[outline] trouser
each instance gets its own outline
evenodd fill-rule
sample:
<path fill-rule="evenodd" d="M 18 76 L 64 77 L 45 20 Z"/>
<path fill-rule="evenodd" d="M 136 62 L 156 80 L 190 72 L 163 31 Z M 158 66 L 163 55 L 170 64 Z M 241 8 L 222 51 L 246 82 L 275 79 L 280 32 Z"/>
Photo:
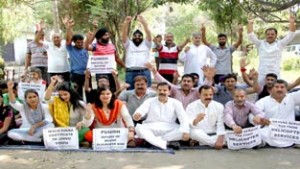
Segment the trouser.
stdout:
<path fill-rule="evenodd" d="M 14 140 L 19 141 L 39 142 L 41 142 L 41 138 L 43 134 L 43 129 L 52 128 L 54 127 L 53 123 L 49 123 L 36 129 L 35 133 L 31 136 L 28 133 L 30 129 L 31 128 L 27 128 L 13 129 L 8 132 L 8 137 L 9 137 Z"/>
<path fill-rule="evenodd" d="M 134 89 L 134 79 L 135 77 L 140 75 L 141 76 L 145 76 L 147 79 L 147 87 L 151 87 L 151 74 L 149 70 L 145 68 L 146 69 L 132 69 L 126 68 L 126 74 L 125 78 L 126 80 L 126 84 L 127 82 L 130 86 L 128 90 Z"/>
<path fill-rule="evenodd" d="M 174 78 L 173 74 L 161 74 L 162 77 L 171 83 L 173 83 Z"/>
<path fill-rule="evenodd" d="M 8 140 L 8 138 L 7 133 L 4 133 L 0 134 L 0 145 L 1 145 L 5 144 Z"/>
<path fill-rule="evenodd" d="M 262 141 L 263 141 L 270 145 L 270 146 L 277 147 L 288 147 L 293 145 L 293 143 L 285 141 L 273 140 L 275 139 L 270 138 L 270 132 L 269 134 L 270 130 L 269 132 L 270 128 L 269 127 L 265 127 L 260 129 L 260 133 Z"/>
<path fill-rule="evenodd" d="M 170 124 L 170 127 L 166 128 L 162 128 L 158 129 L 157 127 L 155 130 L 155 124 L 149 123 L 145 123 L 147 124 L 137 124 L 137 126 L 135 128 L 136 133 L 138 137 L 144 139 L 151 144 L 158 147 L 162 149 L 166 149 L 167 147 L 167 141 L 177 141 L 181 140 L 183 136 L 183 131 L 182 133 L 179 129 L 179 125 L 175 124 Z"/>
<path fill-rule="evenodd" d="M 83 95 L 83 88 L 85 79 L 85 75 L 83 74 L 81 74 L 71 73 L 70 78 L 72 83 L 76 83 L 77 87 L 76 88 L 77 93 L 82 97 Z"/>
<path fill-rule="evenodd" d="M 57 76 L 61 76 L 61 77 L 64 81 L 65 82 L 69 82 L 70 80 L 70 72 L 65 72 L 63 73 L 48 73 L 48 81 L 50 82 L 51 81 L 51 77 L 57 75 Z"/>
<path fill-rule="evenodd" d="M 191 131 L 190 135 L 191 139 L 195 140 L 199 142 L 199 145 L 207 145 L 213 147 L 214 147 L 216 142 L 218 138 L 219 137 L 215 134 L 209 134 L 205 133 L 202 129 L 191 129 Z"/>

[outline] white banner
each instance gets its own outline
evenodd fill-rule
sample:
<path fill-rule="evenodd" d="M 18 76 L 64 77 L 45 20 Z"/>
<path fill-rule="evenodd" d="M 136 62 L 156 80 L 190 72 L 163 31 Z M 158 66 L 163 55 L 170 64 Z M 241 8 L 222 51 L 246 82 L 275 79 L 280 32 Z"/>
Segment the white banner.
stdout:
<path fill-rule="evenodd" d="M 52 128 L 44 129 L 43 132 L 43 136 L 45 147 L 48 149 L 79 149 L 79 143 L 78 132 L 76 128 L 75 127 L 72 127 L 68 128 Z"/>
<path fill-rule="evenodd" d="M 95 55 L 96 56 L 89 56 L 87 67 L 90 71 L 91 73 L 102 74 L 111 73 L 112 71 L 112 70 L 116 69 L 115 55 L 103 55 L 99 56 Z"/>
<path fill-rule="evenodd" d="M 45 90 L 46 86 L 45 84 L 37 84 L 25 83 L 22 82 L 18 83 L 18 97 L 23 100 L 24 100 L 24 95 L 26 91 L 26 90 L 31 89 L 33 89 L 38 92 L 40 100 L 43 100 Z"/>
<path fill-rule="evenodd" d="M 105 128 L 101 129 L 94 129 L 93 132 L 93 149 L 96 150 L 123 150 L 127 148 L 128 133 L 128 129 L 126 128 Z"/>
<path fill-rule="evenodd" d="M 271 119 L 270 130 L 270 137 L 273 139 L 295 143 L 300 144 L 300 122 L 296 121 L 290 121 L 274 119 Z"/>
<path fill-rule="evenodd" d="M 254 127 L 243 129 L 241 134 L 236 134 L 232 131 L 228 131 L 226 134 L 226 138 L 228 147 L 228 149 L 237 150 L 237 149 L 252 148 L 260 144 L 261 144 L 261 137 L 259 133 L 259 127 L 256 126 Z"/>

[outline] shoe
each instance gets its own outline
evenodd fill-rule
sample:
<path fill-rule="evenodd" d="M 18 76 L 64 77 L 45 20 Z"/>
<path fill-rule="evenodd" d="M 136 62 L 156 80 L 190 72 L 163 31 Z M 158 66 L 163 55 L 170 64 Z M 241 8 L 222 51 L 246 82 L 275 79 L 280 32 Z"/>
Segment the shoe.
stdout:
<path fill-rule="evenodd" d="M 168 148 L 173 148 L 175 150 L 180 150 L 180 143 L 177 141 L 170 141 L 172 142 L 168 142 L 167 145 Z"/>

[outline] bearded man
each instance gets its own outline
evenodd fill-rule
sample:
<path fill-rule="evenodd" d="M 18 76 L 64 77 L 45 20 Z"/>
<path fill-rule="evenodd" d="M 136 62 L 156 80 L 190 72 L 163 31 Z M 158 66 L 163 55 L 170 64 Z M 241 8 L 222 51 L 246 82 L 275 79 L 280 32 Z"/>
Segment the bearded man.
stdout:
<path fill-rule="evenodd" d="M 143 17 L 139 15 L 136 19 L 137 19 L 137 21 L 141 23 L 146 34 L 146 38 L 144 41 L 143 34 L 140 30 L 136 29 L 133 34 L 131 41 L 128 37 L 128 29 L 129 25 L 132 20 L 132 16 L 127 16 L 124 22 L 122 32 L 122 39 L 124 46 L 126 50 L 125 58 L 126 74 L 125 78 L 126 82 L 130 85 L 129 89 L 134 89 L 134 78 L 139 75 L 145 76 L 147 79 L 147 86 L 150 87 L 151 85 L 151 74 L 149 70 L 145 67 L 145 63 L 149 62 L 150 60 L 151 40 L 151 33 L 146 22 Z"/>

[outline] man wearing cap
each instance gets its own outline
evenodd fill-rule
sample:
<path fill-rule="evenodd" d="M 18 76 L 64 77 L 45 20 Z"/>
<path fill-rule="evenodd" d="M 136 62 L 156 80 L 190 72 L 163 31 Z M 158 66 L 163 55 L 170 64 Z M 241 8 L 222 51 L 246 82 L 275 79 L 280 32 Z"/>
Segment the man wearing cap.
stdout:
<path fill-rule="evenodd" d="M 110 38 L 108 30 L 105 28 L 100 28 L 95 34 L 93 33 L 88 33 L 87 37 L 86 49 L 93 52 L 93 56 L 99 57 L 103 57 L 105 56 L 110 57 L 114 57 L 114 62 L 117 62 L 120 66 L 125 67 L 125 66 L 123 62 L 119 57 L 114 44 L 109 42 Z M 110 86 L 112 89 L 116 89 L 116 86 L 114 78 L 111 72 L 107 73 L 101 74 L 96 74 L 96 81 L 98 82 L 100 76 L 104 75 L 108 77 L 109 79 Z M 96 39 L 96 43 L 91 44 L 94 39 L 95 37 Z M 116 65 L 116 63 L 113 64 Z"/>
<path fill-rule="evenodd" d="M 126 82 L 130 85 L 129 89 L 134 89 L 134 78 L 139 75 L 145 76 L 147 79 L 147 86 L 150 87 L 151 85 L 151 74 L 149 70 L 145 67 L 145 63 L 149 62 L 150 60 L 151 38 L 151 34 L 147 24 L 143 17 L 139 15 L 138 17 L 137 15 L 137 19 L 143 26 L 144 30 L 146 34 L 146 38 L 144 41 L 143 37 L 143 33 L 139 30 L 134 31 L 133 35 L 132 40 L 129 40 L 128 35 L 128 27 L 131 21 L 132 21 L 132 17 L 131 16 L 127 16 L 124 22 L 123 28 L 122 31 L 122 38 L 124 46 L 126 50 L 125 60 L 126 70 Z"/>

